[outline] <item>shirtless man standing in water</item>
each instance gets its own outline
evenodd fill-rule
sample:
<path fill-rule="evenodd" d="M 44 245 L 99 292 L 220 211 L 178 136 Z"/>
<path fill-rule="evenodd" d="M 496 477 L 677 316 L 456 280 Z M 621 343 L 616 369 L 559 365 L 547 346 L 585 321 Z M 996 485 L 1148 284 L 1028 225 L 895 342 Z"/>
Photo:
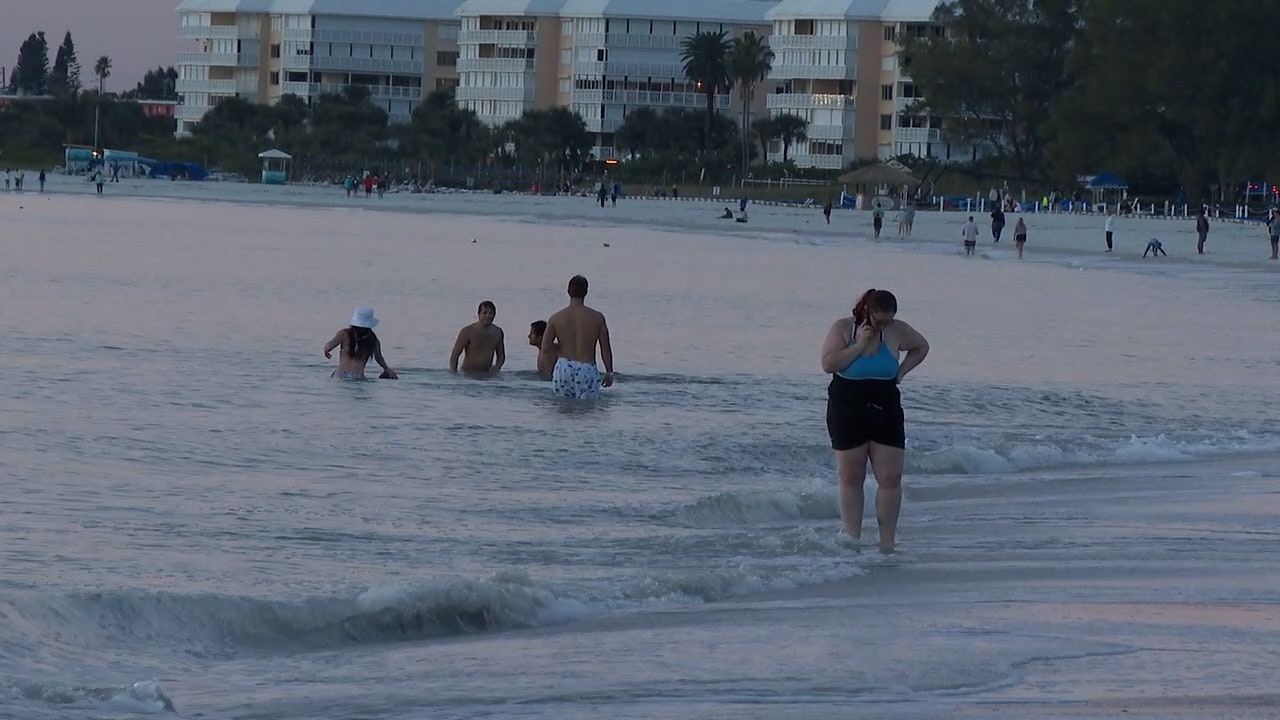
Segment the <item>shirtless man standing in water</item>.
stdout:
<path fill-rule="evenodd" d="M 505 362 L 505 354 L 504 335 L 502 329 L 493 323 L 496 316 L 496 307 L 493 302 L 486 300 L 479 304 L 477 311 L 478 321 L 461 329 L 451 352 L 449 363 L 450 371 L 456 373 L 458 370 L 459 358 L 465 353 L 462 363 L 462 371 L 483 373 L 501 369 Z"/>
<path fill-rule="evenodd" d="M 542 352 L 549 353 L 558 346 L 560 355 L 552 371 L 553 392 L 556 396 L 574 399 L 598 399 L 600 387 L 610 387 L 613 383 L 613 357 L 606 320 L 602 313 L 584 304 L 588 289 L 587 278 L 576 274 L 568 283 L 569 305 L 550 316 L 542 342 Z M 598 343 L 605 372 L 602 377 L 596 366 L 596 347 Z"/>

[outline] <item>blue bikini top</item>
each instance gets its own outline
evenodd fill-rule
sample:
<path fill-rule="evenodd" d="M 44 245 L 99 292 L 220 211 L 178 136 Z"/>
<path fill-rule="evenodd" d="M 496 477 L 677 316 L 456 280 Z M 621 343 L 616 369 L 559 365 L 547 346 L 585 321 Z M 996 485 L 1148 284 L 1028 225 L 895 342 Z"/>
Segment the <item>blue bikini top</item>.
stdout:
<path fill-rule="evenodd" d="M 896 380 L 899 368 L 899 364 L 895 353 L 888 348 L 883 339 L 882 331 L 880 337 L 880 346 L 877 352 L 870 356 L 861 355 L 856 358 L 843 370 L 836 373 L 840 377 L 851 380 L 877 379 L 882 380 Z M 854 330 L 854 339 L 851 339 L 850 346 L 856 344 L 857 326 Z"/>

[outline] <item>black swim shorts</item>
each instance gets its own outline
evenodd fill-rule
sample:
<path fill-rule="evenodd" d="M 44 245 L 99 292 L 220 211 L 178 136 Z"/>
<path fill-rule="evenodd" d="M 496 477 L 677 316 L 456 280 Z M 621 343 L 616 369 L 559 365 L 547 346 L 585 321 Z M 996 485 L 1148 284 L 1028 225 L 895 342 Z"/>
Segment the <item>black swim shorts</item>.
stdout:
<path fill-rule="evenodd" d="M 833 449 L 840 451 L 853 449 L 871 442 L 898 448 L 905 448 L 905 431 L 904 414 L 896 382 L 892 380 L 849 380 L 836 376 L 830 385 L 826 417 L 828 431 Z"/>

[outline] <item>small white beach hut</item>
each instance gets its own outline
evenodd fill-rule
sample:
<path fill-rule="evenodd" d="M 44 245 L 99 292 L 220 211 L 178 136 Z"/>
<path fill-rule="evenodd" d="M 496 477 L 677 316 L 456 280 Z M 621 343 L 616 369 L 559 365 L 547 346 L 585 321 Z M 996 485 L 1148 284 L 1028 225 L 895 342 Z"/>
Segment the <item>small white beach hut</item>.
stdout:
<path fill-rule="evenodd" d="M 286 183 L 288 175 L 289 166 L 292 156 L 278 149 L 272 149 L 259 153 L 258 157 L 263 161 L 261 180 L 262 184 L 275 184 L 282 185 Z"/>

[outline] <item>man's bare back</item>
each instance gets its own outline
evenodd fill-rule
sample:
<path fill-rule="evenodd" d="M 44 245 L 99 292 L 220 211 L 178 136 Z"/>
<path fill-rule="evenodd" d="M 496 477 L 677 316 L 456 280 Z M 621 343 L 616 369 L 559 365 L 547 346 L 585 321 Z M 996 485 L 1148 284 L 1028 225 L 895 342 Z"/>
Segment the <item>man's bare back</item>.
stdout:
<path fill-rule="evenodd" d="M 599 311 L 581 304 L 571 304 L 552 315 L 548 322 L 548 334 L 554 334 L 554 339 L 558 340 L 560 357 L 592 365 L 596 364 L 596 346 L 601 345 L 601 355 L 611 355 L 608 349 L 608 332 L 605 317 Z M 551 350 L 544 335 L 543 346 L 546 352 Z M 606 362 L 606 370 L 612 366 L 611 357 Z"/>

